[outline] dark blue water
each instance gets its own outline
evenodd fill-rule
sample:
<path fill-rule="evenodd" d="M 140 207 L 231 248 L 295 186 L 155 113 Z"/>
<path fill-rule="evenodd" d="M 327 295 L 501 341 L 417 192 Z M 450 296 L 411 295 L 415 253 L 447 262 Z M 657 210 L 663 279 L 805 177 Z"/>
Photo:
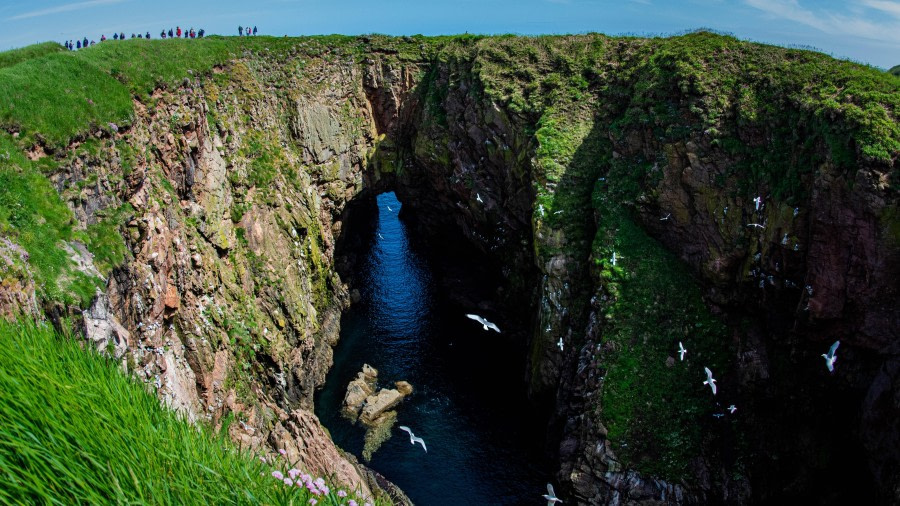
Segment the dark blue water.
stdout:
<path fill-rule="evenodd" d="M 397 425 L 406 425 L 426 441 L 428 452 L 410 444 L 408 436 L 394 426 L 392 437 L 376 452 L 368 465 L 401 487 L 417 505 L 499 504 L 542 504 L 541 495 L 552 474 L 543 454 L 543 431 L 540 418 L 529 412 L 521 379 L 524 356 L 515 351 L 497 334 L 484 332 L 480 325 L 464 317 L 465 312 L 479 312 L 473 308 L 456 307 L 438 292 L 429 264 L 410 242 L 398 215 L 401 206 L 392 192 L 378 196 L 378 222 L 369 251 L 354 277 L 362 298 L 343 315 L 340 344 L 335 348 L 334 365 L 317 399 L 316 412 L 338 445 L 361 459 L 365 427 L 352 424 L 338 413 L 348 384 L 367 362 L 379 371 L 379 387 L 392 387 L 395 380 L 408 380 L 416 389 L 398 408 Z"/>

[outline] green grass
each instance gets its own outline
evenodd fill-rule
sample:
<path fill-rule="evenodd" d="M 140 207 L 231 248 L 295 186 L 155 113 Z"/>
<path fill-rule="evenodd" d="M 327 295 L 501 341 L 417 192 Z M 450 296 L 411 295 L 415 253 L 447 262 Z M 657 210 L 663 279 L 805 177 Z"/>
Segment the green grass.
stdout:
<path fill-rule="evenodd" d="M 47 324 L 0 322 L 0 455 L 0 504 L 307 504 L 311 494 L 301 487 L 285 487 L 269 474 L 276 468 L 286 473 L 285 464 L 269 465 L 235 447 L 203 425 L 190 425 L 174 412 L 167 409 L 143 385 L 125 376 L 117 364 L 95 353 L 83 350 L 81 345 L 54 332 Z M 342 504 L 334 489 L 326 496 L 319 496 L 320 504 Z"/>
<path fill-rule="evenodd" d="M 599 183 L 595 198 L 601 218 L 592 253 L 593 272 L 610 298 L 604 309 L 602 366 L 606 368 L 599 405 L 602 420 L 618 457 L 625 466 L 655 476 L 677 481 L 688 476 L 689 462 L 704 453 L 704 425 L 711 423 L 716 401 L 729 402 L 728 387 L 721 387 L 716 398 L 702 382 L 705 378 L 703 367 L 709 367 L 720 382 L 729 372 L 730 341 L 725 325 L 710 314 L 702 299 L 700 289 L 686 267 L 676 257 L 643 231 L 611 197 L 604 183 Z M 673 367 L 666 366 L 667 357 L 675 357 L 679 340 L 689 350 L 684 362 L 676 360 Z M 612 252 L 617 256 L 616 266 L 612 266 Z"/>
<path fill-rule="evenodd" d="M 69 258 L 63 247 L 63 243 L 74 239 L 74 216 L 49 181 L 42 173 L 40 164 L 31 162 L 17 148 L 9 136 L 0 134 L 0 232 L 24 248 L 29 256 L 29 263 L 33 269 L 39 294 L 42 298 L 83 306 L 88 302 L 99 282 L 75 271 Z"/>
<path fill-rule="evenodd" d="M 900 65 L 898 65 L 893 67 L 887 72 L 895 76 L 900 76 Z"/>
<path fill-rule="evenodd" d="M 46 42 L 44 43 L 36 44 L 22 48 L 10 50 L 4 52 L 0 52 L 0 68 L 4 68 L 9 67 L 24 61 L 40 57 L 49 54 L 65 51 L 65 48 L 54 42 Z"/>

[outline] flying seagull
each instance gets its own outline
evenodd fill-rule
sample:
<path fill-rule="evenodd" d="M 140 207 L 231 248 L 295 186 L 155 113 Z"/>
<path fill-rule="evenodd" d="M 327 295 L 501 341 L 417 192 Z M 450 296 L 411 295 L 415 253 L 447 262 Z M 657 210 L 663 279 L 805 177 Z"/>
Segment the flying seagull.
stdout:
<path fill-rule="evenodd" d="M 730 413 L 733 414 L 737 409 L 735 405 L 733 404 L 727 408 Z"/>
<path fill-rule="evenodd" d="M 707 376 L 707 380 L 704 381 L 703 384 L 706 385 L 708 384 L 711 388 L 713 394 L 715 395 L 717 391 L 717 388 L 715 384 L 716 380 L 712 376 L 712 372 L 708 367 L 704 367 L 705 372 Z"/>
<path fill-rule="evenodd" d="M 409 434 L 410 438 L 410 444 L 418 443 L 422 446 L 427 454 L 427 449 L 425 443 L 423 439 L 414 435 L 410 428 L 403 426 L 399 426 L 399 429 L 403 430 Z"/>
<path fill-rule="evenodd" d="M 611 262 L 612 266 L 616 266 L 617 260 L 615 251 L 612 252 Z"/>
<path fill-rule="evenodd" d="M 559 341 L 558 341 L 557 345 L 561 351 L 564 349 L 564 343 L 562 338 L 560 337 Z"/>
<path fill-rule="evenodd" d="M 547 506 L 552 506 L 556 503 L 560 503 L 564 502 L 561 499 L 557 498 L 554 490 L 552 484 L 547 483 L 548 494 L 544 494 L 542 497 L 548 501 Z"/>
<path fill-rule="evenodd" d="M 485 331 L 491 329 L 499 333 L 500 333 L 500 330 L 495 324 L 480 316 L 475 314 L 465 314 L 469 318 L 475 320 L 482 324 Z"/>
<path fill-rule="evenodd" d="M 383 235 L 380 233 L 378 233 L 378 237 L 381 239 L 384 239 Z"/>
<path fill-rule="evenodd" d="M 761 197 L 757 196 L 757 197 L 753 199 L 753 200 L 755 204 L 755 210 L 758 211 L 759 211 L 762 201 Z"/>
<path fill-rule="evenodd" d="M 746 225 L 749 227 L 753 227 L 760 228 L 764 229 L 766 227 L 762 224 L 755 223 L 751 223 Z"/>
<path fill-rule="evenodd" d="M 678 352 L 680 356 L 680 359 L 682 362 L 687 351 L 683 346 L 682 342 L 679 342 L 679 348 Z"/>
<path fill-rule="evenodd" d="M 483 204 L 484 202 L 480 196 L 480 194 L 478 193 L 476 193 L 476 199 L 478 202 Z"/>
<path fill-rule="evenodd" d="M 658 221 L 666 221 L 670 219 L 671 215 L 671 213 L 669 213 L 664 217 L 659 219 L 661 220 Z"/>
<path fill-rule="evenodd" d="M 391 207 L 388 205 L 387 208 L 387 210 L 392 212 L 393 211 Z"/>
<path fill-rule="evenodd" d="M 837 348 L 839 347 L 840 341 L 838 340 L 833 343 L 830 348 L 828 354 L 822 354 L 822 357 L 824 357 L 826 362 L 826 366 L 830 372 L 834 372 L 834 364 L 836 361 L 836 357 L 835 353 Z"/>

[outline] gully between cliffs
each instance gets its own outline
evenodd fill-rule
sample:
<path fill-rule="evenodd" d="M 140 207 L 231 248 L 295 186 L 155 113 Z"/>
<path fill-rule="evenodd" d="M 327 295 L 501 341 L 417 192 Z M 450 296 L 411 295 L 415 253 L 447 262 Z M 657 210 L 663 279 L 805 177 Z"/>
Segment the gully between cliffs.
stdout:
<path fill-rule="evenodd" d="M 417 504 L 527 504 L 540 494 L 555 473 L 544 453 L 546 419 L 528 403 L 524 383 L 525 346 L 515 335 L 521 331 L 520 315 L 506 313 L 493 302 L 500 283 L 500 271 L 486 258 L 475 251 L 454 233 L 425 241 L 408 233 L 406 222 L 416 218 L 390 193 L 378 196 L 376 209 L 369 204 L 355 206 L 354 213 L 366 213 L 352 232 L 352 250 L 340 249 L 345 258 L 354 258 L 340 274 L 351 286 L 355 301 L 342 317 L 340 341 L 335 349 L 334 364 L 316 401 L 316 411 L 337 445 L 363 459 L 372 458 L 365 463 L 395 483 Z M 365 424 L 351 422 L 341 411 L 346 388 L 365 364 L 377 368 L 380 387 L 391 388 L 394 381 L 405 380 L 415 389 L 378 428 L 367 433 Z M 484 331 L 480 325 L 465 317 L 465 313 L 479 313 L 498 323 L 503 332 Z M 427 451 L 411 444 L 398 426 L 407 426 L 426 441 Z"/>

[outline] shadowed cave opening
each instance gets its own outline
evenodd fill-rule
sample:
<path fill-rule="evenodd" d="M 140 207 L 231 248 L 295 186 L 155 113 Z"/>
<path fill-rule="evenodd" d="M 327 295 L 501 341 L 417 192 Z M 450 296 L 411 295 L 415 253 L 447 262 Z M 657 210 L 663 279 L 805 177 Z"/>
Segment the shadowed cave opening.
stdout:
<path fill-rule="evenodd" d="M 378 370 L 378 388 L 391 388 L 396 380 L 411 382 L 415 391 L 395 408 L 397 415 L 388 439 L 372 455 L 367 464 L 399 486 L 417 504 L 521 504 L 539 495 L 555 471 L 545 453 L 546 415 L 529 402 L 526 392 L 524 339 L 515 340 L 526 329 L 518 315 L 508 315 L 493 301 L 503 282 L 500 266 L 467 244 L 463 236 L 448 230 L 424 237 L 412 233 L 415 211 L 400 203 L 393 192 L 357 197 L 344 217 L 346 229 L 339 247 L 339 272 L 351 288 L 353 304 L 342 316 L 340 340 L 334 351 L 334 363 L 316 400 L 316 412 L 338 446 L 364 460 L 366 426 L 352 422 L 340 413 L 348 384 L 367 363 Z M 503 333 L 487 332 L 464 315 L 477 312 L 498 324 Z M 400 425 L 407 426 L 426 441 L 428 452 L 410 444 Z"/>

